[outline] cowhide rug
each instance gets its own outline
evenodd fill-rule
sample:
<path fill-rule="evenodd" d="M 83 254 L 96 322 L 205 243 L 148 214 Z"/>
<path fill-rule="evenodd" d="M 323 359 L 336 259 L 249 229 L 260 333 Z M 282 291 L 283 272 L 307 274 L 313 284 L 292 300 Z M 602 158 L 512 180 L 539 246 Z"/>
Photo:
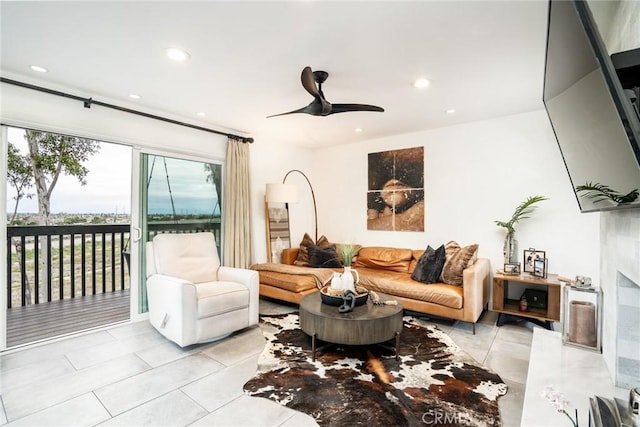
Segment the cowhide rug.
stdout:
<path fill-rule="evenodd" d="M 299 329 L 298 314 L 262 316 L 261 327 L 267 342 L 258 362 L 258 373 L 243 386 L 248 395 L 267 398 L 293 409 L 309 414 L 322 426 L 416 426 L 420 425 L 457 426 L 501 426 L 497 397 L 506 394 L 507 387 L 498 375 L 483 367 L 463 351 L 443 332 L 435 327 L 423 326 L 413 318 L 405 317 L 400 346 L 400 361 L 396 361 L 393 351 L 379 346 L 332 346 L 320 352 L 313 363 L 311 356 L 311 338 Z"/>

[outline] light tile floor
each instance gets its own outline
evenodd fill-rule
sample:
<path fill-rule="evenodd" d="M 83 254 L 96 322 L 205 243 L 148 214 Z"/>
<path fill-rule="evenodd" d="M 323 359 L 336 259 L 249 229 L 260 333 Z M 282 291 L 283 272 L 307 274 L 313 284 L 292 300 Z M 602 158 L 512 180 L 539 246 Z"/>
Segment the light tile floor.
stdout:
<path fill-rule="evenodd" d="M 102 425 L 139 426 L 144 425 L 179 426 L 295 426 L 316 425 L 312 418 L 265 399 L 248 397 L 242 392 L 242 385 L 255 373 L 258 357 L 264 346 L 264 339 L 259 328 L 251 328 L 214 343 L 181 348 L 162 337 L 146 322 L 138 322 L 0 355 L 0 425 L 38 426 L 43 425 L 85 426 Z M 495 327 L 497 313 L 485 312 L 476 327 L 476 335 L 472 335 L 471 324 L 432 320 L 461 347 L 478 361 L 497 372 L 509 386 L 509 392 L 499 400 L 504 427 L 520 426 L 532 335 L 531 325 L 526 322 Z M 261 300 L 260 313 L 271 314 L 292 311 L 298 307 Z"/>

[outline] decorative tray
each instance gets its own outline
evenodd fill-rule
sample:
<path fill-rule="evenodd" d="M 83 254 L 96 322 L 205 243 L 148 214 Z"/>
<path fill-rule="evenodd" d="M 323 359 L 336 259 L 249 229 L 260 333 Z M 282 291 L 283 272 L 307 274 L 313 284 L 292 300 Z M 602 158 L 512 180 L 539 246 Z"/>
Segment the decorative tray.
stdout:
<path fill-rule="evenodd" d="M 320 289 L 321 298 L 322 302 L 328 305 L 335 306 L 339 306 L 343 305 L 344 301 L 342 297 L 344 291 L 340 290 L 340 291 L 331 290 L 329 284 Z M 365 304 L 367 301 L 369 293 L 368 290 L 362 287 L 356 287 L 356 299 L 355 306 L 359 306 Z"/>

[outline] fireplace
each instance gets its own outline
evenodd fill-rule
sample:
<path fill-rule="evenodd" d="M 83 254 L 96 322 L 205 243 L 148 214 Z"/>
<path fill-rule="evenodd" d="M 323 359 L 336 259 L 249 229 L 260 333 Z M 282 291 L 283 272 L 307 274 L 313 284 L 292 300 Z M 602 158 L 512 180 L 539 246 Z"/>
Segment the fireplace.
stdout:
<path fill-rule="evenodd" d="M 617 387 L 626 389 L 640 387 L 640 316 L 640 209 L 632 208 L 601 213 L 600 239 L 601 243 L 601 286 L 603 290 L 603 319 L 602 352 L 611 378 Z"/>
<path fill-rule="evenodd" d="M 617 311 L 616 366 L 616 370 L 615 383 L 617 387 L 632 389 L 640 386 L 640 286 L 631 280 L 623 274 L 618 273 L 617 288 Z"/>

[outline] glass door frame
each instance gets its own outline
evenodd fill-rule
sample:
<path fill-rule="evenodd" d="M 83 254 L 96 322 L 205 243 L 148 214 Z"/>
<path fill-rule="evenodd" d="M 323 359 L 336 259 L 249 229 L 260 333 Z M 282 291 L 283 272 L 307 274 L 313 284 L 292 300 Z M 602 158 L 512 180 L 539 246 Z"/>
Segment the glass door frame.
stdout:
<path fill-rule="evenodd" d="M 148 319 L 148 312 L 141 312 L 141 291 L 143 280 L 147 280 L 143 275 L 146 270 L 146 253 L 143 243 L 144 228 L 143 223 L 146 207 L 143 198 L 146 192 L 141 187 L 146 184 L 147 170 L 142 170 L 142 161 L 143 155 L 150 155 L 203 163 L 211 163 L 221 165 L 223 177 L 225 170 L 225 160 L 213 157 L 196 156 L 177 151 L 162 150 L 133 146 L 132 151 L 131 224 L 131 237 L 130 244 L 131 258 L 130 269 L 131 279 L 130 283 L 131 293 L 131 306 L 130 320 L 134 321 Z M 222 232 L 220 246 L 224 245 L 224 236 Z M 225 189 L 223 184 L 221 194 L 223 198 Z M 221 229 L 225 228 L 221 217 Z"/>
<path fill-rule="evenodd" d="M 3 155 L 0 164 L 0 174 L 3 178 L 0 188 L 0 205 L 3 213 L 0 222 L 0 242 L 3 242 L 0 246 L 0 283 L 5 283 L 7 276 L 7 267 L 6 263 L 7 257 L 6 249 L 7 235 L 7 207 L 6 203 L 7 191 L 8 132 L 8 125 L 0 125 L 0 149 Z M 7 292 L 5 288 L 1 286 L 0 299 L 0 352 L 7 348 L 6 330 L 7 324 Z"/>

